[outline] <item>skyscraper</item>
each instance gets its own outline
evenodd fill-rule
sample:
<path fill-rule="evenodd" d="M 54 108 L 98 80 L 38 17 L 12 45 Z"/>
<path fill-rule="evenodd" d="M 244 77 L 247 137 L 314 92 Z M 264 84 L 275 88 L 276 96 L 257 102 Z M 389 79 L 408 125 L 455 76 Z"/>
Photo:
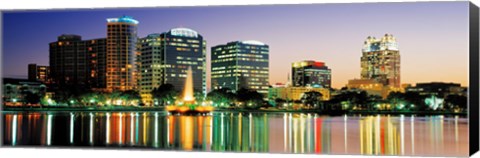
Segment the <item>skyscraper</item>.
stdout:
<path fill-rule="evenodd" d="M 211 48 L 212 55 L 211 58 L 212 63 L 211 72 L 211 80 L 212 88 L 217 89 L 224 88 L 228 88 L 234 91 L 244 88 L 255 90 L 260 93 L 266 95 L 268 93 L 269 83 L 269 46 L 259 41 L 235 41 L 222 45 L 218 45 Z"/>
<path fill-rule="evenodd" d="M 188 28 L 175 28 L 161 34 L 151 34 L 146 37 L 139 40 L 138 48 L 140 53 L 139 61 L 140 69 L 140 79 L 139 83 L 140 93 L 144 101 L 148 103 L 151 99 L 151 91 L 163 84 L 172 84 L 177 91 L 180 91 L 184 89 L 185 79 L 188 68 L 190 65 L 192 68 L 194 90 L 206 94 L 206 42 L 198 32 Z"/>
<path fill-rule="evenodd" d="M 78 35 L 66 34 L 63 35 L 59 36 L 57 42 L 50 42 L 50 50 L 49 60 L 51 71 L 52 78 L 54 83 L 60 85 L 87 85 L 87 56 L 85 48 L 85 43 L 81 40 L 81 36 Z"/>
<path fill-rule="evenodd" d="M 400 56 L 398 46 L 395 37 L 390 34 L 385 34 L 385 36 L 380 39 L 376 39 L 375 37 L 367 37 L 362 51 L 361 64 L 361 79 L 372 79 L 384 85 L 387 85 L 393 87 L 400 87 Z"/>
<path fill-rule="evenodd" d="M 132 90 L 135 86 L 135 80 L 134 76 L 135 66 L 135 51 L 137 39 L 137 27 L 138 21 L 128 16 L 124 16 L 117 18 L 111 18 L 107 19 L 107 37 L 106 41 L 107 45 L 106 62 L 106 89 L 109 91 L 118 90 L 123 91 L 128 90 Z"/>
<path fill-rule="evenodd" d="M 50 65 L 50 75 L 53 83 L 60 85 L 79 85 L 91 88 L 105 88 L 105 69 L 106 39 L 102 38 L 100 39 L 82 40 L 80 35 L 65 34 L 58 37 L 58 41 L 49 43 L 50 49 L 49 61 Z"/>
<path fill-rule="evenodd" d="M 298 87 L 315 87 L 330 88 L 331 86 L 331 69 L 330 69 L 326 66 L 324 62 L 323 62 L 307 60 L 305 61 L 296 62 L 292 63 L 292 72 L 293 86 Z"/>

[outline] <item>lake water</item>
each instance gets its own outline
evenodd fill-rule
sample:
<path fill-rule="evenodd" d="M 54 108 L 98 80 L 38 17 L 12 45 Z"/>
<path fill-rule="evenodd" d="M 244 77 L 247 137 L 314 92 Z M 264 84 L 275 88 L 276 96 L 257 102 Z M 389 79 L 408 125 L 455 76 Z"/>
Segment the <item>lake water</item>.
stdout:
<path fill-rule="evenodd" d="M 179 116 L 169 115 L 163 112 L 20 112 L 3 112 L 3 144 L 7 146 L 61 146 L 86 148 L 91 147 L 142 148 L 165 150 L 248 152 L 294 153 L 328 154 L 407 155 L 432 156 L 468 156 L 468 119 L 456 116 L 426 116 L 422 117 L 414 116 L 325 116 L 313 114 L 283 113 L 240 113 L 216 112 L 206 116 Z"/>

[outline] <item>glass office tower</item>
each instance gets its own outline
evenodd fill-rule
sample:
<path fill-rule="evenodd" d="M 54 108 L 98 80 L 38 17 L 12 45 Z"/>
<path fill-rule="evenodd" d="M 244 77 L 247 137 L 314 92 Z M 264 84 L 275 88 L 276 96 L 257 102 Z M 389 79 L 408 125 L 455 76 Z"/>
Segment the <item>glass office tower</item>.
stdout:
<path fill-rule="evenodd" d="M 212 63 L 211 72 L 211 83 L 213 89 L 228 88 L 234 91 L 244 88 L 255 90 L 260 93 L 265 95 L 268 94 L 269 82 L 269 46 L 259 41 L 235 41 L 222 45 L 218 45 L 211 48 L 212 55 L 211 58 Z"/>
<path fill-rule="evenodd" d="M 200 34 L 193 30 L 188 28 L 174 28 L 167 32 L 160 34 L 151 34 L 146 37 L 139 40 L 138 48 L 140 53 L 139 59 L 140 73 L 139 87 L 142 98 L 148 105 L 151 100 L 151 91 L 163 84 L 172 84 L 177 91 L 182 91 L 184 88 L 187 68 L 192 66 L 193 83 L 194 91 L 206 94 L 206 42 Z"/>

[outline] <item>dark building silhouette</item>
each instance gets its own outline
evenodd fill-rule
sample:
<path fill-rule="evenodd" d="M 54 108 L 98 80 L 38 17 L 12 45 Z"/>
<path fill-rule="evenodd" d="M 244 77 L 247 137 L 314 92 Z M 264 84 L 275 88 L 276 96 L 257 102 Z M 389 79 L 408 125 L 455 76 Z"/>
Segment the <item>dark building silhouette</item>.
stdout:
<path fill-rule="evenodd" d="M 416 86 L 412 87 L 407 87 L 406 90 L 408 92 L 417 92 L 423 95 L 435 95 L 439 97 L 445 97 L 448 95 L 460 95 L 467 96 L 467 88 L 465 87 L 461 87 L 461 85 L 457 83 L 434 82 L 428 82 L 430 83 L 417 83 Z"/>
<path fill-rule="evenodd" d="M 29 64 L 28 67 L 28 80 L 33 81 L 39 81 L 48 84 L 51 82 L 50 69 L 50 67 L 48 66 L 43 66 L 35 64 Z"/>
<path fill-rule="evenodd" d="M 105 65 L 105 54 L 106 40 L 102 39 L 82 40 L 80 35 L 65 34 L 60 36 L 59 36 L 57 41 L 50 43 L 50 54 L 49 58 L 51 79 L 54 84 L 61 86 L 67 85 L 76 86 L 85 86 L 93 88 L 101 88 L 105 87 Z"/>

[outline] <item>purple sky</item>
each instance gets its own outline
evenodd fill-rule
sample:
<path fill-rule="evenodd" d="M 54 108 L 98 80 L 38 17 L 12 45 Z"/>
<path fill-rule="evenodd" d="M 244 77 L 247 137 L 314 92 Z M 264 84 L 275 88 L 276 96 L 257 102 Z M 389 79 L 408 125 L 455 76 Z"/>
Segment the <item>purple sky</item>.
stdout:
<path fill-rule="evenodd" d="M 210 47 L 236 40 L 258 40 L 270 45 L 270 83 L 285 82 L 290 71 L 292 62 L 308 59 L 323 61 L 332 69 L 332 87 L 337 88 L 344 86 L 349 79 L 360 78 L 360 60 L 363 43 L 367 36 L 381 37 L 386 33 L 392 34 L 397 38 L 401 56 L 401 83 L 411 83 L 437 81 L 456 82 L 466 86 L 468 82 L 468 2 L 419 2 L 415 3 L 374 3 L 291 5 L 224 6 L 200 7 L 174 7 L 131 9 L 112 9 L 31 11 L 3 12 L 3 59 L 2 64 L 4 77 L 27 78 L 27 63 L 36 63 L 48 66 L 48 43 L 55 41 L 57 36 L 64 33 L 81 35 L 85 39 L 106 37 L 106 18 L 129 15 L 140 21 L 138 28 L 138 35 L 144 38 L 147 34 L 164 32 L 176 27 L 186 27 L 198 31 L 207 41 L 207 58 L 210 59 Z"/>

